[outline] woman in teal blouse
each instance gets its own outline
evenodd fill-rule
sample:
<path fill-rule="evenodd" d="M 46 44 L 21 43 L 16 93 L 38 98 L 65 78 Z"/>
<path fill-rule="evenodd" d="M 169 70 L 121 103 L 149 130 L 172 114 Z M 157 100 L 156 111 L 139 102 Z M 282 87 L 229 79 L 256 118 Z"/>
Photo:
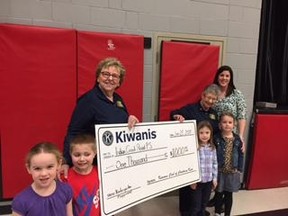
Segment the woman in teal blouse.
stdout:
<path fill-rule="evenodd" d="M 213 107 L 216 111 L 219 117 L 224 111 L 228 111 L 232 113 L 237 121 L 237 129 L 236 131 L 240 137 L 243 143 L 242 151 L 244 151 L 245 147 L 244 142 L 244 135 L 246 126 L 247 118 L 247 107 L 244 96 L 240 90 L 236 89 L 233 80 L 233 71 L 230 66 L 224 65 L 218 69 L 214 79 L 214 83 L 220 87 L 221 92 L 218 98 L 218 100 Z"/>

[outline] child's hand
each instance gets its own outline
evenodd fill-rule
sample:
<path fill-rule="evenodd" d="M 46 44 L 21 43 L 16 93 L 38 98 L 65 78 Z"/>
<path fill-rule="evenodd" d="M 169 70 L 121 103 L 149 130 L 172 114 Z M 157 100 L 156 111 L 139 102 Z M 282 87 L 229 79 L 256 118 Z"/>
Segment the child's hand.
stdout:
<path fill-rule="evenodd" d="M 61 168 L 58 170 L 57 175 L 58 180 L 63 181 L 63 180 L 67 180 L 68 176 L 69 165 L 65 164 L 62 164 Z"/>
<path fill-rule="evenodd" d="M 215 190 L 217 186 L 218 185 L 217 180 L 213 180 L 212 190 Z"/>

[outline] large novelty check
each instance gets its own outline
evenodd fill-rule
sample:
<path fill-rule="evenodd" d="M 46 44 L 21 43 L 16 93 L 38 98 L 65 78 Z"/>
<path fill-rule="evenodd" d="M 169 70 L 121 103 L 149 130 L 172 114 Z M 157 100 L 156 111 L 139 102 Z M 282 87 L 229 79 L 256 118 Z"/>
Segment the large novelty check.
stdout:
<path fill-rule="evenodd" d="M 193 120 L 180 123 L 175 121 L 164 122 L 142 123 L 137 124 L 130 132 L 126 124 L 95 125 L 99 176 L 100 180 L 100 198 L 102 215 L 109 216 L 117 213 L 142 202 L 187 185 L 200 181 L 199 166 L 197 148 L 196 121 Z"/>

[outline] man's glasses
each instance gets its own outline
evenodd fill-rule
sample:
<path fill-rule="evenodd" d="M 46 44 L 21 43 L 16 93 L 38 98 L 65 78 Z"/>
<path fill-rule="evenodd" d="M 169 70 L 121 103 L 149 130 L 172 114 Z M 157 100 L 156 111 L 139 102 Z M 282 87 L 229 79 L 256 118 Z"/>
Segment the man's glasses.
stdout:
<path fill-rule="evenodd" d="M 112 77 L 113 80 L 119 80 L 120 79 L 120 75 L 116 74 L 113 74 L 107 71 L 102 71 L 101 74 L 104 78 L 108 79 L 108 78 Z"/>

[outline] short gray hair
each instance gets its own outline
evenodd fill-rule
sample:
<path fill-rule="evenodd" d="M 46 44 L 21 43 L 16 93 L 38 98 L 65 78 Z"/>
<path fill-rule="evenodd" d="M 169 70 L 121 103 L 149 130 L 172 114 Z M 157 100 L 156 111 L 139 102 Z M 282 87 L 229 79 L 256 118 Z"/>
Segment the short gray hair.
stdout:
<path fill-rule="evenodd" d="M 217 97 L 218 98 L 220 94 L 220 87 L 216 84 L 210 84 L 212 85 L 208 85 L 204 90 L 203 92 L 206 96 L 206 94 L 211 94 L 209 93 L 216 95 Z"/>

